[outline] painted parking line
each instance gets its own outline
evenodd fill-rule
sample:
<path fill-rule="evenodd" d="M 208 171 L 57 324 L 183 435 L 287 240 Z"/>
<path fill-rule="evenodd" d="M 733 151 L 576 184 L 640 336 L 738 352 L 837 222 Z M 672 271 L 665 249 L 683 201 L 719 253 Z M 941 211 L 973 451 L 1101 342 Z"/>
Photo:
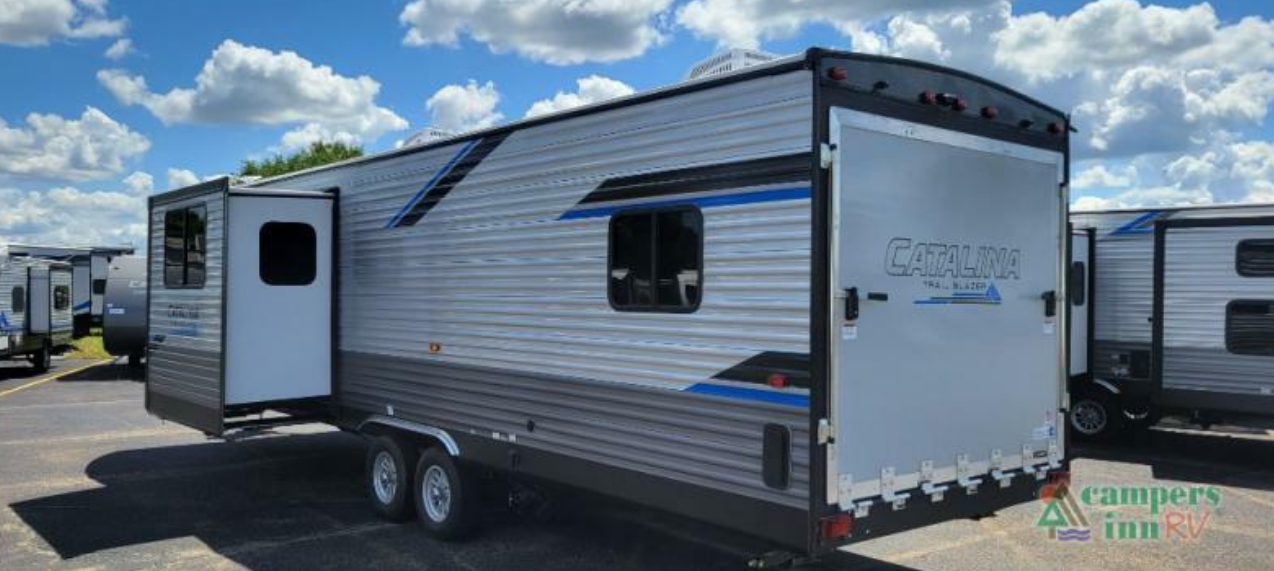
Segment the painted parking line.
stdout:
<path fill-rule="evenodd" d="M 4 391 L 0 391 L 0 398 L 47 383 L 72 374 L 86 370 L 93 367 L 112 362 L 112 359 L 104 359 L 72 369 L 55 373 L 50 375 Z"/>

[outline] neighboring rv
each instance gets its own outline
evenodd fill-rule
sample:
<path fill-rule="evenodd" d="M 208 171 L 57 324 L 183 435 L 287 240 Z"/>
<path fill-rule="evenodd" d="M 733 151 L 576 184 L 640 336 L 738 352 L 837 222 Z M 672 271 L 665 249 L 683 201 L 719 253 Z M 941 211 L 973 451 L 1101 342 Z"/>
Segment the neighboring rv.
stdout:
<path fill-rule="evenodd" d="M 111 259 L 108 269 L 105 292 L 102 336 L 105 350 L 112 355 L 127 357 L 130 366 L 140 366 L 146 347 L 146 322 L 147 300 L 146 264 L 145 258 L 131 256 L 118 256 Z"/>
<path fill-rule="evenodd" d="M 0 246 L 0 359 L 24 358 L 30 361 L 38 373 L 50 369 L 53 352 L 70 343 L 72 334 L 72 272 L 70 264 L 11 255 Z"/>
<path fill-rule="evenodd" d="M 393 520 L 416 514 L 439 537 L 461 537 L 474 524 L 474 474 L 486 472 L 576 486 L 733 528 L 794 552 L 812 552 L 948 519 L 981 515 L 1034 498 L 1042 480 L 1065 474 L 1063 415 L 1066 364 L 1064 256 L 1068 128 L 1066 115 L 1002 86 L 962 72 L 900 59 L 813 50 L 796 57 L 647 93 L 237 187 L 222 179 L 150 197 L 147 410 L 215 435 L 262 424 L 320 420 L 369 437 L 366 486 L 375 509 Z"/>
<path fill-rule="evenodd" d="M 1072 379 L 1070 421 L 1072 430 L 1079 437 L 1108 438 L 1128 428 L 1153 425 L 1162 414 L 1182 414 L 1205 426 L 1221 418 L 1251 415 L 1274 416 L 1274 205 L 1245 205 L 1086 212 L 1070 215 L 1078 240 L 1071 250 L 1089 257 L 1091 329 L 1075 319 L 1072 346 L 1087 345 L 1090 353 L 1085 372 Z"/>
<path fill-rule="evenodd" d="M 73 266 L 73 294 L 74 332 L 76 337 L 87 335 L 93 326 L 100 326 L 103 321 L 103 298 L 105 291 L 108 263 L 116 256 L 132 255 L 135 249 L 130 246 L 116 247 L 88 246 L 56 246 L 15 244 L 9 246 L 9 253 L 16 257 L 32 257 L 67 262 Z"/>

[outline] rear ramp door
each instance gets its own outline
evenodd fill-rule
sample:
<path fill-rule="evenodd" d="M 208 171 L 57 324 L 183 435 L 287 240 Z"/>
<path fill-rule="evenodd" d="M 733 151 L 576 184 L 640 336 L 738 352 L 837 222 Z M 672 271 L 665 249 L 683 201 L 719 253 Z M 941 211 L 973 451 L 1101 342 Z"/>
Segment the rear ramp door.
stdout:
<path fill-rule="evenodd" d="M 1063 258 L 1061 154 L 844 109 L 832 109 L 832 141 L 835 146 L 833 216 L 832 408 L 835 443 L 829 447 L 829 501 L 861 510 L 874 502 L 930 501 L 926 496 L 1007 477 L 1023 467 L 1061 461 L 1058 419 L 1065 368 L 1059 273 Z"/>

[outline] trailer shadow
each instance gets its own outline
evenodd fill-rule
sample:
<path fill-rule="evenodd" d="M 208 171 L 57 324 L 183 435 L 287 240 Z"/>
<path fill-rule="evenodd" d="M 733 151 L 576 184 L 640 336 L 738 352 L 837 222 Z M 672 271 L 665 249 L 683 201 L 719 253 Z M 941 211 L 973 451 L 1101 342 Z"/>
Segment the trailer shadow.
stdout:
<path fill-rule="evenodd" d="M 513 517 L 495 493 L 485 503 L 484 527 L 478 536 L 465 543 L 444 543 L 429 539 L 413 524 L 392 524 L 375 518 L 363 497 L 360 482 L 364 449 L 359 439 L 339 432 L 248 439 L 236 443 L 216 442 L 113 452 L 91 461 L 85 472 L 102 487 L 17 502 L 9 507 L 64 560 L 115 549 L 192 536 L 219 555 L 250 569 L 491 569 L 743 569 L 746 555 L 755 554 L 761 546 L 733 543 L 690 522 L 592 498 L 570 496 L 549 520 Z M 906 569 L 856 555 L 837 553 L 811 569 Z M 194 556 L 195 560 L 159 558 L 170 568 L 207 567 Z M 153 563 L 156 553 L 164 554 L 162 546 L 148 546 L 142 556 Z"/>
<path fill-rule="evenodd" d="M 1138 433 L 1123 441 L 1106 444 L 1087 443 L 1075 446 L 1075 456 L 1115 462 L 1143 464 L 1151 468 L 1153 476 L 1157 479 L 1219 485 L 1262 490 L 1274 490 L 1274 439 L 1253 437 L 1259 432 L 1245 429 L 1205 432 L 1157 428 Z"/>
<path fill-rule="evenodd" d="M 144 373 L 141 369 L 129 366 L 125 358 L 118 358 L 107 364 L 91 367 L 59 378 L 59 382 L 103 382 L 126 381 L 142 382 L 144 378 Z"/>

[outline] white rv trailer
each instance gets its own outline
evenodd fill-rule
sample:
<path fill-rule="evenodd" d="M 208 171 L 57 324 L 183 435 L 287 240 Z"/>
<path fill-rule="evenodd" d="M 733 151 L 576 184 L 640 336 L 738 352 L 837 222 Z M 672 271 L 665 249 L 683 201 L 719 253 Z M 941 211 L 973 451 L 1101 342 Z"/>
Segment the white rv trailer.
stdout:
<path fill-rule="evenodd" d="M 1113 436 L 1124 428 L 1151 425 L 1163 413 L 1185 414 L 1206 425 L 1220 416 L 1274 415 L 1274 205 L 1241 205 L 1127 210 L 1073 213 L 1070 218 L 1078 240 L 1089 241 L 1072 246 L 1074 253 L 1087 252 L 1091 276 L 1091 328 L 1074 319 L 1073 344 L 1087 344 L 1090 357 L 1083 375 L 1076 375 L 1072 385 L 1071 424 L 1077 435 L 1097 438 Z"/>
<path fill-rule="evenodd" d="M 72 334 L 72 270 L 70 264 L 22 256 L 12 256 L 5 247 L 0 247 L 0 359 L 27 358 L 39 373 L 47 370 L 51 364 L 52 352 L 70 342 Z"/>
<path fill-rule="evenodd" d="M 116 256 L 132 255 L 135 250 L 130 246 L 109 247 L 105 246 L 61 246 L 14 244 L 9 246 L 10 255 L 24 256 L 69 262 L 73 267 L 73 307 L 75 336 L 87 335 L 92 326 L 102 324 L 106 281 L 109 261 Z"/>
<path fill-rule="evenodd" d="M 366 486 L 377 510 L 394 519 L 416 511 L 428 530 L 447 538 L 471 524 L 471 473 L 480 470 L 568 484 L 719 524 L 801 552 L 819 552 L 847 542 L 998 509 L 1034 498 L 1041 480 L 1065 473 L 1062 409 L 1065 399 L 1064 260 L 1068 125 L 1065 115 L 1012 90 L 966 73 L 912 61 L 813 49 L 797 57 L 617 100 L 236 187 L 223 178 L 150 198 L 147 408 L 154 414 L 215 434 L 288 418 L 256 415 L 268 409 L 370 435 Z"/>

